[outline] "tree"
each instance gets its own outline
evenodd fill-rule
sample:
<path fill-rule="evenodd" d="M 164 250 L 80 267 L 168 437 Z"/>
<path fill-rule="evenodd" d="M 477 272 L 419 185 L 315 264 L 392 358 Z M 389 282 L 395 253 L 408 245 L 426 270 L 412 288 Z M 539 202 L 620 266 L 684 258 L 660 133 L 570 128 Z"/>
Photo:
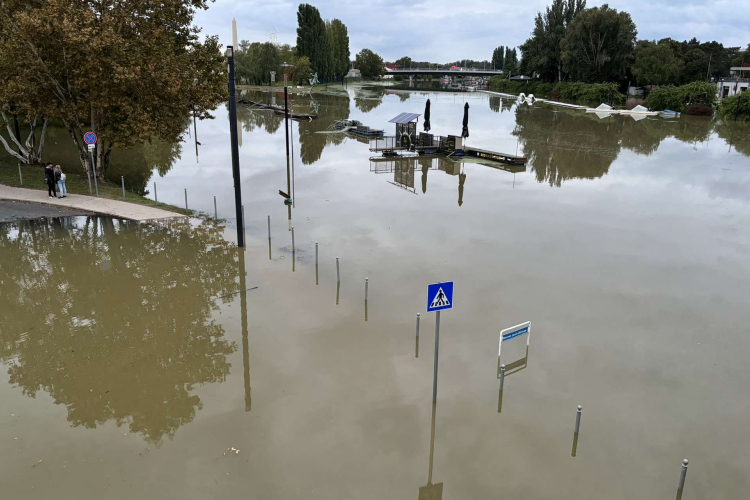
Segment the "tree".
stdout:
<path fill-rule="evenodd" d="M 684 84 L 696 81 L 702 81 L 706 80 L 708 72 L 709 57 L 704 51 L 699 48 L 694 48 L 683 54 L 681 62 L 681 68 L 679 76 L 679 83 Z M 678 83 L 676 81 L 672 83 Z"/>
<path fill-rule="evenodd" d="M 307 56 L 314 71 L 321 73 L 326 70 L 326 66 L 324 58 L 323 48 L 326 42 L 326 24 L 321 17 L 320 13 L 316 7 L 308 4 L 300 4 L 297 13 L 298 26 L 297 31 L 297 53 L 299 57 Z"/>
<path fill-rule="evenodd" d="M 506 47 L 505 51 L 504 60 L 504 71 L 511 74 L 515 73 L 517 69 L 517 52 L 515 46 L 512 50 L 510 47 Z"/>
<path fill-rule="evenodd" d="M 670 83 L 676 79 L 680 69 L 678 60 L 675 56 L 671 48 L 668 44 L 659 44 L 646 41 L 640 42 L 634 52 L 634 62 L 631 69 L 633 75 L 640 85 L 660 85 Z"/>
<path fill-rule="evenodd" d="M 561 43 L 567 32 L 568 27 L 577 14 L 585 9 L 586 0 L 553 0 L 552 4 L 546 8 L 545 13 L 539 12 L 535 19 L 535 24 L 531 37 L 521 46 L 524 68 L 531 73 L 538 73 L 544 81 L 563 81 L 563 69 Z"/>
<path fill-rule="evenodd" d="M 409 56 L 404 56 L 395 61 L 395 65 L 399 68 L 408 68 L 412 67 L 412 60 Z"/>
<path fill-rule="evenodd" d="M 192 22 L 195 10 L 208 8 L 208 0 L 130 0 L 126 2 L 111 0 L 4 0 L 0 5 L 0 102 L 11 103 L 28 115 L 36 115 L 62 123 L 69 132 L 85 170 L 91 169 L 89 154 L 81 138 L 88 128 L 99 136 L 96 151 L 98 177 L 104 178 L 113 146 L 120 148 L 156 138 L 175 142 L 183 132 L 184 119 L 193 109 L 199 118 L 211 118 L 209 111 L 226 99 L 226 64 L 216 37 L 207 37 L 202 43 Z"/>
<path fill-rule="evenodd" d="M 504 66 L 504 48 L 505 47 L 501 46 L 494 49 L 492 59 L 492 65 L 495 70 L 503 70 Z"/>
<path fill-rule="evenodd" d="M 563 69 L 578 81 L 593 82 L 602 82 L 623 79 L 634 49 L 637 31 L 630 15 L 625 12 L 619 12 L 606 5 L 583 10 L 575 16 L 566 30 L 566 34 L 561 43 Z"/>
<path fill-rule="evenodd" d="M 375 78 L 380 76 L 384 70 L 384 64 L 383 60 L 380 56 L 368 49 L 362 49 L 357 55 L 355 59 L 355 65 L 360 71 L 363 78 Z"/>
<path fill-rule="evenodd" d="M 750 43 L 744 51 L 738 53 L 732 60 L 731 66 L 736 67 L 740 67 L 746 63 L 750 63 Z"/>
<path fill-rule="evenodd" d="M 348 31 L 345 25 L 339 19 L 333 19 L 328 26 L 329 37 L 331 42 L 330 44 L 332 51 L 332 62 L 331 67 L 332 71 L 331 76 L 337 79 L 342 78 L 348 71 L 349 67 L 350 55 Z"/>
<path fill-rule="evenodd" d="M 311 67 L 309 59 L 304 55 L 297 60 L 292 72 L 292 78 L 293 82 L 297 85 L 307 85 L 312 74 Z"/>

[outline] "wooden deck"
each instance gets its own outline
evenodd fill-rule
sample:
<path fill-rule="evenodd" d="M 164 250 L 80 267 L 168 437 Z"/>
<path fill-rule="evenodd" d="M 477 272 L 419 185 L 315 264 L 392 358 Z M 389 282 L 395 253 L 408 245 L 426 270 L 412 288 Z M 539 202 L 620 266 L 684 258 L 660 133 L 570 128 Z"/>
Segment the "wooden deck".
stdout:
<path fill-rule="evenodd" d="M 465 155 L 507 163 L 511 164 L 522 165 L 526 163 L 527 159 L 524 157 L 481 149 L 472 147 L 464 147 L 464 151 Z"/>

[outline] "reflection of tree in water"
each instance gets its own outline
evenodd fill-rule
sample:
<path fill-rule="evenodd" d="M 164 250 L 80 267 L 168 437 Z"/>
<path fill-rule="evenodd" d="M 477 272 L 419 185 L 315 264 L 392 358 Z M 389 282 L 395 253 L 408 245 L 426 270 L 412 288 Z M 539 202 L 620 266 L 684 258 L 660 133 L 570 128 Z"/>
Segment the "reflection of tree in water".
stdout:
<path fill-rule="evenodd" d="M 92 428 L 112 420 L 156 444 L 165 436 L 172 437 L 180 426 L 191 421 L 202 404 L 198 396 L 190 393 L 195 385 L 223 381 L 230 371 L 226 357 L 237 348 L 224 338 L 224 329 L 210 318 L 217 297 L 236 290 L 236 251 L 221 237 L 221 228 L 205 223 L 191 229 L 189 222 L 175 222 L 159 226 L 83 217 L 0 225 L 0 280 L 3 290 L 0 300 L 0 359 L 8 364 L 9 381 L 33 398 L 41 389 L 66 408 L 71 425 Z"/>
<path fill-rule="evenodd" d="M 746 156 L 750 156 L 750 123 L 744 122 L 717 120 L 715 126 L 715 130 L 720 138 L 722 138 L 727 144 L 728 149 L 732 149 Z"/>
<path fill-rule="evenodd" d="M 126 189 L 144 195 L 148 193 L 147 184 L 155 168 L 161 177 L 169 172 L 182 153 L 182 145 L 179 141 L 172 143 L 156 139 L 155 140 L 134 146 L 128 149 L 114 151 L 107 173 L 107 178 L 111 181 L 119 184 L 121 175 L 125 177 Z"/>
<path fill-rule="evenodd" d="M 284 118 L 283 115 L 278 115 L 272 110 L 250 109 L 247 105 L 241 104 L 237 104 L 237 113 L 238 119 L 242 127 L 243 131 L 251 132 L 257 129 L 263 129 L 270 134 L 274 134 L 282 126 Z M 280 104 L 283 108 L 283 96 Z"/>
<path fill-rule="evenodd" d="M 560 112 L 550 113 L 536 112 L 531 106 L 517 106 L 516 111 L 516 127 L 513 133 L 518 137 L 525 155 L 539 182 L 547 182 L 552 186 L 561 186 L 564 181 L 573 178 L 584 178 L 591 179 L 603 176 L 619 153 L 619 130 L 614 121 L 595 121 L 581 113 L 568 113 Z"/>
<path fill-rule="evenodd" d="M 380 88 L 374 88 L 372 89 L 362 89 L 355 92 L 354 102 L 357 109 L 365 113 L 367 113 L 373 110 L 383 103 L 384 90 Z M 407 100 L 410 95 L 405 92 L 401 93 Z"/>
<path fill-rule="evenodd" d="M 500 97 L 496 96 L 490 96 L 489 101 L 489 106 L 492 111 L 497 113 L 500 112 L 501 104 L 502 100 Z"/>
<path fill-rule="evenodd" d="M 347 137 L 344 133 L 316 133 L 331 130 L 336 120 L 349 118 L 350 104 L 348 96 L 324 94 L 315 94 L 314 105 L 318 110 L 318 119 L 310 121 L 302 121 L 298 123 L 299 135 L 299 145 L 301 157 L 303 164 L 310 165 L 319 160 L 326 145 L 336 145 L 346 141 Z M 303 111 L 301 106 L 299 112 L 305 113 L 310 111 Z"/>

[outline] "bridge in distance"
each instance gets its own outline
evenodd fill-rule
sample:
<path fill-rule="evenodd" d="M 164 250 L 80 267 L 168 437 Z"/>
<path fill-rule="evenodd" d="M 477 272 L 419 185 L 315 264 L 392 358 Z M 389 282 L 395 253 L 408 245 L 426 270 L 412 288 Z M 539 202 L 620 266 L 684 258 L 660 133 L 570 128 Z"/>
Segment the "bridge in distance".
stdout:
<path fill-rule="evenodd" d="M 434 69 L 416 68 L 410 69 L 406 68 L 400 69 L 389 69 L 384 73 L 387 75 L 430 75 L 439 77 L 446 76 L 492 76 L 503 75 L 503 70 L 467 69 L 462 70 L 450 69 Z"/>

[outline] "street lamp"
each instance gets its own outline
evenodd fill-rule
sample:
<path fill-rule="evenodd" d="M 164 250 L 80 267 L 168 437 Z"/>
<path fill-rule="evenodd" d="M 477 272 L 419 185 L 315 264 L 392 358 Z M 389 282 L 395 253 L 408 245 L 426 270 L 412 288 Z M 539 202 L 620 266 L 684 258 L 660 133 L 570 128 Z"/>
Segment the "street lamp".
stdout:
<path fill-rule="evenodd" d="M 245 247 L 243 229 L 244 224 L 242 206 L 238 142 L 237 115 L 235 89 L 235 63 L 234 59 L 233 46 L 227 46 L 226 53 L 229 71 L 228 85 L 229 97 L 229 111 L 231 150 L 235 197 L 237 236 L 238 247 Z"/>
<path fill-rule="evenodd" d="M 286 68 L 291 67 L 293 67 L 293 65 L 286 62 L 285 62 L 281 64 L 281 67 L 284 68 L 284 84 L 285 88 L 287 84 L 287 75 Z"/>

